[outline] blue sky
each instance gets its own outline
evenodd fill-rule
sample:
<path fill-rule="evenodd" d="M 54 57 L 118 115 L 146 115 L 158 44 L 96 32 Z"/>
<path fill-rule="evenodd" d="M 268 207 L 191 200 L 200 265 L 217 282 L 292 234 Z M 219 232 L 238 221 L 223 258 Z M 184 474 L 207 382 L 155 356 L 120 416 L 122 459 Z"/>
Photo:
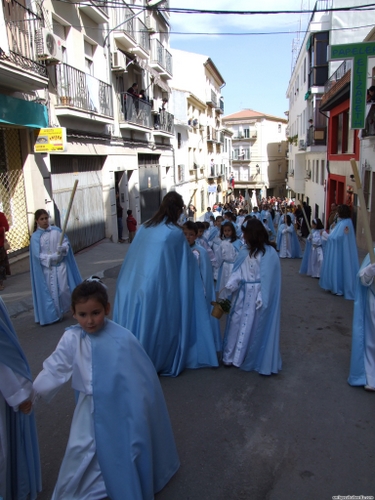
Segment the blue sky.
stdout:
<path fill-rule="evenodd" d="M 284 112 L 288 110 L 288 102 L 285 96 L 291 73 L 293 39 L 298 38 L 296 33 L 302 21 L 302 28 L 306 27 L 310 14 L 298 15 L 291 14 L 242 16 L 227 15 L 179 14 L 171 13 L 171 32 L 233 33 L 246 32 L 254 33 L 284 31 L 288 34 L 271 35 L 231 36 L 219 35 L 203 36 L 183 34 L 171 34 L 170 45 L 174 48 L 207 55 L 212 59 L 226 82 L 222 92 L 225 104 L 225 115 L 231 114 L 246 108 L 285 118 Z M 285 0 L 281 2 L 274 0 L 265 0 L 258 2 L 251 0 L 239 0 L 235 2 L 226 0 L 170 0 L 170 7 L 181 8 L 224 10 L 301 10 L 301 3 L 304 9 L 309 9 L 309 1 Z M 303 32 L 299 38 L 303 40 Z"/>

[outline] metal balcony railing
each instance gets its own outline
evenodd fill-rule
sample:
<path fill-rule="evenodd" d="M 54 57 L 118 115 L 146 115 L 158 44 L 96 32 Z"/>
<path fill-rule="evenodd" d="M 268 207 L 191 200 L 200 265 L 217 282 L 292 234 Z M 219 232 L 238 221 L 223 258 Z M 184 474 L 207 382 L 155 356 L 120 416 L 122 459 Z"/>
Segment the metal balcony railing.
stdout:
<path fill-rule="evenodd" d="M 64 63 L 56 66 L 58 105 L 72 107 L 96 113 L 110 117 L 113 117 L 112 91 L 110 85 L 87 74 L 73 67 Z"/>
<path fill-rule="evenodd" d="M 103 11 L 108 18 L 109 12 L 106 0 L 101 0 L 103 1 L 97 0 L 92 0 L 92 3 L 102 11 Z"/>
<path fill-rule="evenodd" d="M 127 122 L 144 127 L 152 129 L 152 125 L 151 104 L 148 102 L 133 96 L 133 95 L 126 92 L 117 93 L 119 105 L 119 122 L 122 123 Z"/>
<path fill-rule="evenodd" d="M 151 42 L 151 56 L 152 62 L 156 63 L 163 68 L 165 68 L 164 59 L 164 48 L 160 41 L 156 39 L 152 39 Z"/>
<path fill-rule="evenodd" d="M 38 59 L 36 37 L 38 32 L 44 25 L 44 20 L 34 12 L 20 4 L 15 0 L 2 0 L 4 17 L 9 48 L 9 55 L 0 49 L 0 59 L 5 60 L 9 60 L 15 64 L 25 69 L 47 78 L 48 76 L 46 65 L 40 63 Z"/>
<path fill-rule="evenodd" d="M 150 35 L 148 30 L 145 24 L 139 19 L 138 18 L 137 35 L 137 41 L 139 45 L 145 52 L 149 53 L 150 49 Z"/>
<path fill-rule="evenodd" d="M 164 110 L 160 111 L 155 117 L 154 128 L 171 134 L 174 134 L 174 115 Z"/>
<path fill-rule="evenodd" d="M 327 81 L 324 86 L 324 92 L 327 93 L 333 86 L 337 82 L 342 79 L 347 72 L 352 69 L 352 61 L 350 58 L 349 60 L 345 60 L 331 76 Z"/>
<path fill-rule="evenodd" d="M 168 73 L 172 76 L 173 74 L 172 60 L 172 56 L 165 48 L 165 68 Z"/>
<path fill-rule="evenodd" d="M 124 31 L 136 41 L 135 26 L 134 12 L 129 8 L 124 6 L 120 8 L 112 9 L 114 17 L 114 26 L 120 25 L 117 31 Z M 129 18 L 133 18 L 128 21 L 125 20 Z"/>

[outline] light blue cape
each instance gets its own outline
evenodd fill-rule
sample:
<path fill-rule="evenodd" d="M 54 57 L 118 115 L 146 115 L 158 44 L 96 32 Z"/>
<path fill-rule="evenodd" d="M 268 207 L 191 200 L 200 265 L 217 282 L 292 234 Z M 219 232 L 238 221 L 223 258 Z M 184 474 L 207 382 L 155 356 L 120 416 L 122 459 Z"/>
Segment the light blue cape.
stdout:
<path fill-rule="evenodd" d="M 260 276 L 262 300 L 263 304 L 260 310 L 260 314 L 257 326 L 257 330 L 248 349 L 247 354 L 240 368 L 246 371 L 256 371 L 263 375 L 277 374 L 282 367 L 282 362 L 279 348 L 280 324 L 281 271 L 280 260 L 276 251 L 272 246 L 266 245 L 266 253 L 261 257 L 260 272 Z M 243 262 L 249 254 L 248 247 L 243 247 L 239 253 L 234 266 L 233 271 L 237 271 Z M 227 330 L 226 328 L 224 339 L 223 349 L 225 349 Z M 234 309 L 231 309 L 228 320 L 227 325 L 229 324 L 230 317 Z"/>
<path fill-rule="evenodd" d="M 302 253 L 300 244 L 295 230 L 293 226 L 292 225 L 293 230 L 291 234 L 291 238 L 292 248 L 291 250 L 292 256 L 291 258 L 300 258 L 302 257 Z M 279 251 L 280 249 L 282 236 L 283 236 L 282 232 L 287 226 L 288 228 L 287 224 L 283 223 L 279 227 L 277 234 L 277 247 Z"/>
<path fill-rule="evenodd" d="M 321 270 L 319 284 L 323 289 L 328 290 L 335 294 L 343 295 L 348 300 L 355 300 L 357 281 L 357 275 L 359 268 L 358 254 L 354 228 L 351 219 L 342 219 L 337 224 L 327 241 L 324 252 L 324 258 Z M 344 231 L 348 226 L 348 232 Z"/>
<path fill-rule="evenodd" d="M 168 413 L 160 383 L 151 361 L 138 341 L 132 333 L 111 321 L 106 319 L 105 327 L 97 334 L 90 335 L 92 350 L 92 373 L 94 408 L 94 425 L 98 459 L 108 495 L 112 500 L 139 500 L 152 499 L 156 493 L 162 489 L 179 468 L 179 461 Z"/>
<path fill-rule="evenodd" d="M 206 300 L 207 308 L 210 314 L 213 308 L 211 302 L 216 300 L 216 296 L 211 261 L 209 256 L 205 248 L 199 245 L 195 244 L 189 248 L 199 252 L 199 267 L 200 273 L 205 289 L 205 296 Z M 222 342 L 220 328 L 220 324 L 218 320 L 210 315 L 211 325 L 214 337 L 215 344 L 217 352 L 220 352 L 222 349 Z"/>
<path fill-rule="evenodd" d="M 38 228 L 32 235 L 30 243 L 30 270 L 34 310 L 35 322 L 44 325 L 53 323 L 59 321 L 60 317 L 57 313 L 53 300 L 46 283 L 39 257 L 40 253 L 40 239 L 45 230 Z M 67 256 L 64 257 L 67 267 L 68 283 L 71 293 L 76 286 L 82 282 L 82 279 L 79 271 L 70 244 Z M 55 226 L 50 226 L 51 231 L 58 230 L 61 234 L 61 229 Z"/>
<path fill-rule="evenodd" d="M 367 384 L 364 359 L 365 355 L 365 325 L 366 311 L 368 306 L 367 295 L 368 293 L 372 293 L 369 287 L 363 286 L 358 275 L 357 276 L 357 283 L 356 296 L 354 304 L 352 334 L 352 344 L 349 379 L 348 377 L 348 383 L 353 386 L 363 386 Z M 369 254 L 367 254 L 361 266 L 362 269 L 370 264 Z"/>
<path fill-rule="evenodd" d="M 12 408 L 6 405 L 6 425 L 8 429 L 7 438 L 8 442 L 7 467 L 8 475 L 6 497 L 13 500 L 36 499 L 38 494 L 41 490 L 41 477 L 38 442 L 34 412 L 28 415 L 19 412 L 14 412 Z M 30 381 L 32 380 L 28 363 L 18 340 L 6 308 L 0 297 L 0 362 Z"/>
<path fill-rule="evenodd" d="M 154 364 L 157 372 L 162 375 L 176 376 L 187 368 L 196 368 L 218 366 L 216 351 L 209 314 L 206 305 L 203 286 L 196 260 L 192 253 L 181 228 L 164 222 L 156 226 L 147 228 L 143 226 L 138 230 L 125 258 L 117 280 L 113 317 L 115 321 L 131 331 L 139 340 Z"/>

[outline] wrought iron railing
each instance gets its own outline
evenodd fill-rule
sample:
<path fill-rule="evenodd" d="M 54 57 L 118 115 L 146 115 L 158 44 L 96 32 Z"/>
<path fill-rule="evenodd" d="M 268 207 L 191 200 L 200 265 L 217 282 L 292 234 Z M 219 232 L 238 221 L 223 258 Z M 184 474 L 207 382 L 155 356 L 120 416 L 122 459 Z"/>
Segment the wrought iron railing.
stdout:
<path fill-rule="evenodd" d="M 0 48 L 0 59 L 9 60 L 21 67 L 32 71 L 44 77 L 48 77 L 46 66 L 40 63 L 38 59 L 36 38 L 42 27 L 44 27 L 44 20 L 34 12 L 20 4 L 15 0 L 2 0 L 3 10 L 9 48 L 9 54 Z"/>
<path fill-rule="evenodd" d="M 154 127 L 156 129 L 172 134 L 174 133 L 174 115 L 164 110 L 161 111 L 161 112 L 156 115 Z"/>
<path fill-rule="evenodd" d="M 106 16 L 110 15 L 109 14 L 108 6 L 107 5 L 107 1 L 105 0 L 92 0 L 92 3 L 102 11 L 103 11 Z"/>
<path fill-rule="evenodd" d="M 129 93 L 125 92 L 120 92 L 122 93 L 117 93 L 119 114 L 119 122 L 122 123 L 127 122 L 144 127 L 152 129 L 151 110 L 151 104 L 144 100 L 138 98 Z"/>
<path fill-rule="evenodd" d="M 168 50 L 165 49 L 165 68 L 168 73 L 172 76 L 173 75 L 172 58 L 172 54 L 169 53 Z"/>
<path fill-rule="evenodd" d="M 164 48 L 160 41 L 156 39 L 152 39 L 151 42 L 151 56 L 152 62 L 154 62 L 158 64 L 163 68 L 165 67 L 164 62 Z"/>
<path fill-rule="evenodd" d="M 349 60 L 345 60 L 331 76 L 327 81 L 325 84 L 324 88 L 324 92 L 326 93 L 332 88 L 334 84 L 343 78 L 348 71 L 352 69 L 352 61 L 350 58 Z"/>
<path fill-rule="evenodd" d="M 122 6 L 121 8 L 112 9 L 114 14 L 114 26 L 119 26 L 116 31 L 125 31 L 129 35 L 136 41 L 135 27 L 135 23 L 134 14 L 132 10 L 126 6 Z M 125 21 L 129 18 L 133 18 L 127 21 Z"/>
<path fill-rule="evenodd" d="M 59 106 L 65 106 L 72 107 L 92 112 L 111 117 L 113 117 L 112 88 L 109 84 L 97 79 L 92 76 L 64 63 L 56 66 L 58 102 Z"/>
<path fill-rule="evenodd" d="M 137 41 L 140 46 L 148 53 L 149 53 L 150 49 L 150 35 L 148 30 L 146 26 L 142 21 L 138 19 L 138 25 L 137 32 L 138 30 L 137 37 Z"/>

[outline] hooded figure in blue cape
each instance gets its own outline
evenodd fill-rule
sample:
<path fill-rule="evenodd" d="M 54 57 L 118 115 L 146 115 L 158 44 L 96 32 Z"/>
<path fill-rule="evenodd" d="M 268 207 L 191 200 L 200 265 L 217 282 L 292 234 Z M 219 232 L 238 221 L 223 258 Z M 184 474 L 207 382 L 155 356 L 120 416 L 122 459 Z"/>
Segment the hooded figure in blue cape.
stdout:
<path fill-rule="evenodd" d="M 201 277 L 203 283 L 207 307 L 210 314 L 210 319 L 217 352 L 221 352 L 222 348 L 222 341 L 221 337 L 220 324 L 218 320 L 211 316 L 212 306 L 212 302 L 216 300 L 216 295 L 213 274 L 213 270 L 210 258 L 205 248 L 197 244 L 196 244 L 198 228 L 196 224 L 191 221 L 187 221 L 183 227 L 184 233 L 186 237 L 194 256 L 196 257 Z"/>
<path fill-rule="evenodd" d="M 277 234 L 277 249 L 279 250 L 279 254 L 280 258 L 302 258 L 302 253 L 300 244 L 296 232 L 292 223 L 290 215 L 282 216 L 283 221 L 279 226 Z"/>
<path fill-rule="evenodd" d="M 49 401 L 70 378 L 78 397 L 72 421 L 69 438 L 52 499 L 65 499 L 94 500 L 108 497 L 112 500 L 151 500 L 166 484 L 180 467 L 169 417 L 160 383 L 152 363 L 142 347 L 132 333 L 105 317 L 109 312 L 108 296 L 102 284 L 92 280 L 87 280 L 77 287 L 72 293 L 72 307 L 79 324 L 67 329 L 62 336 L 56 349 L 43 363 L 43 369 L 34 382 L 36 399 L 41 396 Z"/>
<path fill-rule="evenodd" d="M 185 369 L 218 366 L 215 343 L 205 299 L 203 286 L 198 267 L 181 228 L 177 226 L 177 221 L 184 205 L 182 197 L 177 192 L 169 192 L 164 198 L 158 212 L 139 229 L 126 256 L 117 280 L 117 285 L 113 316 L 114 321 L 129 329 L 139 340 L 154 364 L 157 372 L 162 375 L 177 376 Z"/>
<path fill-rule="evenodd" d="M 30 270 L 34 308 L 35 322 L 44 325 L 54 323 L 62 319 L 63 315 L 70 310 L 70 296 L 75 287 L 82 281 L 68 238 L 65 235 L 61 247 L 59 244 L 61 229 L 55 226 L 49 226 L 49 215 L 45 210 L 41 209 L 35 212 L 36 231 L 32 234 L 30 244 Z"/>
<path fill-rule="evenodd" d="M 279 258 L 276 251 L 269 243 L 268 234 L 262 223 L 256 219 L 250 219 L 243 224 L 243 233 L 247 246 L 241 249 L 233 268 L 231 276 L 226 285 L 224 294 L 220 294 L 221 298 L 230 297 L 232 303 L 225 331 L 223 346 L 223 365 L 233 365 L 247 371 L 256 371 L 263 375 L 277 374 L 282 366 L 279 348 L 280 322 L 281 271 Z"/>
<path fill-rule="evenodd" d="M 355 300 L 357 281 L 357 275 L 359 268 L 358 254 L 354 228 L 350 216 L 350 208 L 346 205 L 340 205 L 338 208 L 338 222 L 327 237 L 327 242 L 325 246 L 323 265 L 322 265 L 319 284 L 323 289 L 328 290 L 337 295 L 342 295 L 349 300 Z M 322 233 L 324 238 L 326 233 Z"/>
<path fill-rule="evenodd" d="M 32 398 L 32 381 L 29 366 L 18 340 L 4 303 L 0 297 L 0 496 L 5 500 L 35 500 L 41 489 L 41 477 L 38 444 L 34 412 L 26 415 L 18 410 L 19 405 Z"/>
<path fill-rule="evenodd" d="M 348 383 L 353 386 L 364 386 L 365 389 L 375 391 L 375 338 L 374 334 L 375 330 L 375 286 L 374 282 L 375 270 L 375 265 L 370 263 L 370 258 L 368 254 L 363 262 L 357 277 L 357 291 L 354 306 L 351 359 Z"/>

